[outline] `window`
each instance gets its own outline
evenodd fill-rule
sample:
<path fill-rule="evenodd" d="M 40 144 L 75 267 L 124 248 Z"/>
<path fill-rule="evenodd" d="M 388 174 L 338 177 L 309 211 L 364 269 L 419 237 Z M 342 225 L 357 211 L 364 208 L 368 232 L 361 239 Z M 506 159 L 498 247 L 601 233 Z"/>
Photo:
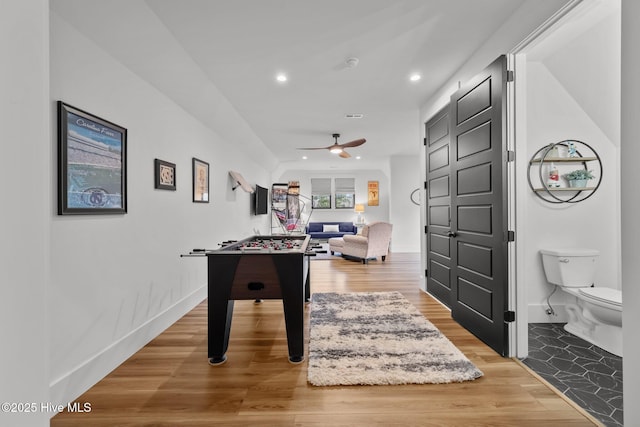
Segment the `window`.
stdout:
<path fill-rule="evenodd" d="M 355 205 L 355 178 L 335 178 L 335 204 L 337 209 L 353 209 Z"/>
<path fill-rule="evenodd" d="M 331 178 L 311 178 L 312 209 L 331 209 Z"/>

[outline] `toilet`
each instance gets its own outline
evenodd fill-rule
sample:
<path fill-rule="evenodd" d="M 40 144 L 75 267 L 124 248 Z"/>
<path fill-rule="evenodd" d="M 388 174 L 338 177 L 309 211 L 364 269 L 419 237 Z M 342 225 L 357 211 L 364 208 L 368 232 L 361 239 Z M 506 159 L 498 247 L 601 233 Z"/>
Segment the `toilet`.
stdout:
<path fill-rule="evenodd" d="M 564 326 L 565 330 L 605 350 L 618 356 L 622 356 L 622 295 L 620 290 L 596 285 L 594 281 L 596 266 L 596 261 L 599 255 L 599 251 L 591 249 L 541 249 L 544 270 L 548 282 L 558 286 L 565 292 L 576 297 L 576 304 L 569 304 L 565 306 L 569 319 L 568 323 Z"/>

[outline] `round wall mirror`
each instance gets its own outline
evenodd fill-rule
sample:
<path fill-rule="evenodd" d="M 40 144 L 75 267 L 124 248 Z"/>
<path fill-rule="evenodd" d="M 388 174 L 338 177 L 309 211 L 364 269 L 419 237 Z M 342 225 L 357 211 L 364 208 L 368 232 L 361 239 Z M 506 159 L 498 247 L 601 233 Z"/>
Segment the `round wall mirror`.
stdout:
<path fill-rule="evenodd" d="M 415 204 L 418 205 L 422 204 L 421 203 L 420 198 L 420 188 L 416 188 L 418 189 L 413 190 L 410 196 L 411 201 Z"/>

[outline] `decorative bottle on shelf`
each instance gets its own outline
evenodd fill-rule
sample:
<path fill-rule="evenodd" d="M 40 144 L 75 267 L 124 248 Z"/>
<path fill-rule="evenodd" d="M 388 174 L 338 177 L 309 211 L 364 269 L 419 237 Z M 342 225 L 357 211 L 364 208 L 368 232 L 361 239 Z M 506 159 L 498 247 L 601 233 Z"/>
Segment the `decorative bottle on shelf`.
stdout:
<path fill-rule="evenodd" d="M 573 141 L 569 141 L 568 144 L 568 156 L 572 158 L 575 157 L 577 157 L 577 153 L 575 144 Z"/>
<path fill-rule="evenodd" d="M 558 188 L 560 187 L 560 183 L 558 170 L 554 164 L 555 163 L 551 163 L 549 169 L 548 177 L 547 182 L 547 187 L 550 188 Z"/>

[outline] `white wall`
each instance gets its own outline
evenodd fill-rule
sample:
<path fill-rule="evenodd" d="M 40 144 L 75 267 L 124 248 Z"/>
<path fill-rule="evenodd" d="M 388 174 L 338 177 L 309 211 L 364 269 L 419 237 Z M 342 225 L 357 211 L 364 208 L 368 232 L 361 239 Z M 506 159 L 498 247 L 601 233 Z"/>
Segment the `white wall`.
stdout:
<path fill-rule="evenodd" d="M 56 216 L 53 203 L 46 207 L 51 234 L 49 251 L 51 270 L 48 304 L 49 318 L 51 400 L 63 403 L 76 397 L 206 297 L 206 261 L 201 258 L 180 258 L 192 248 L 216 248 L 220 241 L 250 236 L 256 231 L 268 232 L 268 217 L 250 215 L 250 194 L 240 190 L 232 191 L 228 170 L 238 170 L 251 183 L 267 186 L 270 174 L 259 165 L 249 160 L 234 146 L 237 141 L 226 141 L 112 58 L 56 15 L 51 16 L 51 98 L 47 109 L 51 119 L 55 117 L 55 101 L 61 100 L 128 128 L 128 213 L 124 215 L 96 216 Z M 192 203 L 191 164 L 193 156 L 210 163 L 210 204 Z M 177 192 L 154 190 L 154 157 L 177 164 Z M 50 184 L 45 188 L 53 195 L 56 191 L 55 153 L 53 151 L 47 165 Z"/>
<path fill-rule="evenodd" d="M 640 424 L 640 381 L 640 365 L 634 362 L 640 359 L 640 340 L 638 340 L 637 325 L 640 325 L 640 287 L 638 283 L 640 276 L 640 264 L 637 259 L 640 252 L 640 198 L 637 182 L 638 159 L 640 159 L 640 145 L 637 140 L 640 133 L 640 121 L 637 116 L 640 109 L 640 53 L 637 44 L 640 39 L 640 26 L 637 21 L 640 16 L 640 2 L 624 0 L 622 4 L 622 80 L 621 152 L 622 231 L 622 291 L 624 300 L 623 317 L 623 336 L 625 361 L 623 374 L 624 380 L 623 390 L 624 398 L 624 425 L 631 426 Z"/>
<path fill-rule="evenodd" d="M 567 322 L 564 304 L 575 300 L 562 292 L 556 292 L 550 300 L 556 315 L 546 315 L 547 299 L 554 287 L 546 282 L 539 252 L 541 248 L 584 247 L 598 249 L 601 253 L 595 280 L 597 284 L 620 289 L 620 155 L 619 151 L 620 79 L 620 22 L 619 3 L 584 1 L 528 44 L 518 55 L 516 78 L 516 125 L 518 133 L 516 138 L 517 194 L 517 260 L 518 290 L 527 302 L 520 301 L 519 310 L 526 310 L 527 322 Z M 527 182 L 529 160 L 542 146 L 568 139 L 576 139 L 586 142 L 596 150 L 602 159 L 604 173 L 600 188 L 587 200 L 574 204 L 553 204 L 542 201 L 531 191 Z M 531 178 L 539 186 L 538 169 L 534 168 Z M 519 355 L 526 356 L 525 339 L 521 344 Z M 581 165 L 563 165 L 565 172 Z M 597 166 L 590 164 L 590 168 L 597 170 Z"/>
<path fill-rule="evenodd" d="M 393 156 L 391 160 L 391 192 L 389 196 L 390 202 L 390 221 L 393 225 L 393 232 L 392 251 L 397 252 L 420 252 L 420 239 L 424 232 L 420 225 L 420 207 L 411 202 L 411 192 L 417 188 L 423 189 L 420 180 L 420 162 L 417 156 Z"/>
<path fill-rule="evenodd" d="M 286 183 L 291 180 L 296 180 L 300 182 L 300 194 L 311 197 L 311 178 L 354 178 L 356 189 L 356 203 L 361 203 L 365 205 L 364 219 L 368 223 L 375 221 L 383 221 L 392 223 L 393 227 L 391 247 L 391 252 L 420 252 L 420 208 L 410 202 L 409 196 L 412 190 L 420 186 L 420 166 L 418 158 L 409 156 L 396 156 L 390 160 L 388 167 L 384 170 L 380 169 L 328 170 L 285 170 L 275 175 L 274 182 Z M 311 221 L 356 221 L 357 215 L 352 209 L 315 209 L 312 214 Z M 379 206 L 368 206 L 368 181 L 379 181 Z"/>
<path fill-rule="evenodd" d="M 49 415 L 39 407 L 40 403 L 49 401 L 48 374 L 49 369 L 47 320 L 48 272 L 48 210 L 50 199 L 48 194 L 49 146 L 49 91 L 48 2 L 44 0 L 10 0 L 0 2 L 0 55 L 3 59 L 0 69 L 0 92 L 3 98 L 0 104 L 0 127 L 2 131 L 0 179 L 2 183 L 2 208 L 0 214 L 0 338 L 0 402 L 18 403 L 33 402 L 38 405 L 35 412 L 0 412 L 0 424 L 8 426 L 48 426 Z"/>
<path fill-rule="evenodd" d="M 336 187 L 333 178 L 355 178 L 356 204 L 361 203 L 365 205 L 364 219 L 367 223 L 375 221 L 389 221 L 389 203 L 390 185 L 388 176 L 379 170 L 328 171 L 288 170 L 274 180 L 275 182 L 284 183 L 291 181 L 300 181 L 300 194 L 307 197 L 311 198 L 311 178 L 332 178 L 332 190 Z M 332 209 L 314 209 L 310 220 L 314 222 L 329 221 L 351 221 L 356 222 L 357 214 L 353 209 L 334 209 L 335 201 L 332 196 Z M 379 181 L 379 206 L 368 206 L 368 181 Z"/>

